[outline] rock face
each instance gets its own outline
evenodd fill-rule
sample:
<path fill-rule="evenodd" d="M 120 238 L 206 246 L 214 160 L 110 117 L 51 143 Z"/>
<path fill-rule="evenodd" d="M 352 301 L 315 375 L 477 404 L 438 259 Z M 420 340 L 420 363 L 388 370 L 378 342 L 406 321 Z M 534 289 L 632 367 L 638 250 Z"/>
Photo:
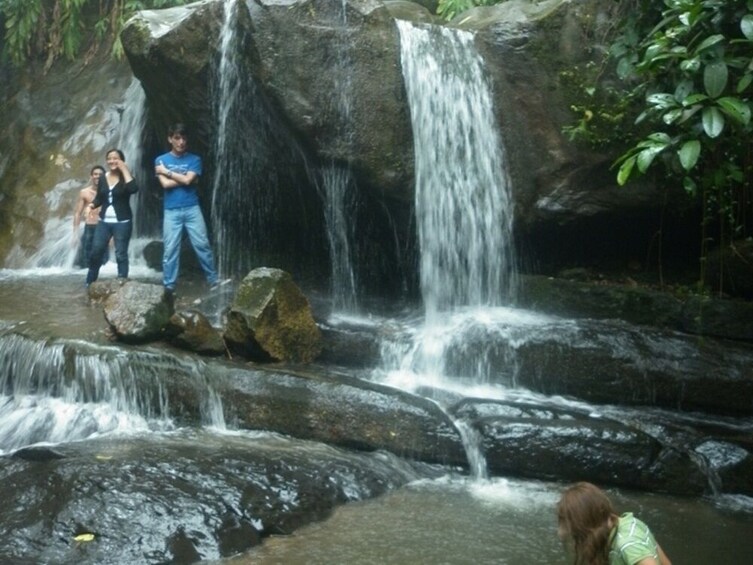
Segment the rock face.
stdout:
<path fill-rule="evenodd" d="M 463 13 L 461 26 L 476 33 L 476 44 L 492 77 L 494 106 L 508 155 L 516 213 L 516 235 L 547 269 L 574 260 L 604 261 L 610 258 L 642 258 L 654 234 L 665 195 L 647 182 L 619 188 L 610 167 L 616 155 L 571 144 L 561 130 L 578 118 L 572 114 L 573 95 L 561 75 L 600 56 L 601 50 L 591 36 L 599 36 L 614 18 L 614 3 L 595 0 L 576 3 L 550 0 L 537 3 L 512 1 Z M 244 3 L 237 16 L 244 70 L 261 102 L 251 105 L 267 112 L 267 121 L 301 142 L 298 146 L 312 162 L 345 164 L 354 182 L 353 188 L 370 207 L 357 221 L 384 228 L 385 220 L 400 239 L 399 250 L 414 246 L 410 215 L 398 212 L 413 203 L 414 184 L 412 132 L 400 61 L 400 39 L 392 16 L 427 22 L 426 10 L 417 4 L 357 0 L 342 3 L 331 0 L 295 0 L 283 3 L 268 1 Z M 205 84 L 217 45 L 222 12 L 217 3 L 203 2 L 167 15 L 169 11 L 147 12 L 131 21 L 123 32 L 123 44 L 136 76 L 143 82 L 159 129 L 174 115 L 193 116 L 203 139 L 210 139 L 212 109 Z M 679 219 L 681 207 L 672 205 L 664 218 L 664 234 L 681 233 L 688 226 Z M 176 102 L 167 83 L 178 75 L 186 87 L 184 99 Z M 297 179 L 298 193 L 290 192 L 292 203 L 315 188 L 316 181 Z M 249 123 L 247 112 L 237 114 L 240 129 L 260 131 L 260 126 Z M 370 238 L 388 232 L 358 230 L 359 237 Z M 373 242 L 360 242 L 364 249 L 372 249 Z M 383 208 L 389 211 L 388 216 L 374 216 Z M 616 221 L 630 230 L 614 229 Z M 292 223 L 303 226 L 302 215 Z M 684 239 L 682 249 L 692 248 Z M 382 248 L 380 261 L 387 260 Z"/>
<path fill-rule="evenodd" d="M 161 285 L 129 281 L 124 284 L 115 292 L 107 298 L 104 304 L 104 312 L 105 318 L 118 338 L 126 342 L 146 342 L 160 337 L 172 313 L 172 308 Z"/>
<path fill-rule="evenodd" d="M 321 335 L 312 315 L 308 301 L 287 273 L 278 269 L 260 268 L 252 271 L 243 279 L 228 313 L 224 336 L 229 346 L 244 355 L 260 360 L 278 360 L 309 363 L 318 356 L 321 350 Z"/>
<path fill-rule="evenodd" d="M 225 345 L 220 331 L 214 328 L 205 316 L 199 312 L 193 311 L 181 311 L 174 314 L 170 317 L 166 332 L 171 343 L 179 347 L 204 355 L 217 356 L 225 353 Z"/>

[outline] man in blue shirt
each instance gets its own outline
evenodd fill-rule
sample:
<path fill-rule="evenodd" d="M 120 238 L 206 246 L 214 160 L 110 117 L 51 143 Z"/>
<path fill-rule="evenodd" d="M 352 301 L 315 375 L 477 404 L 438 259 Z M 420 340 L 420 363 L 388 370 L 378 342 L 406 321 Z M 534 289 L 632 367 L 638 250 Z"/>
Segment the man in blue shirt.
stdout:
<path fill-rule="evenodd" d="M 185 228 L 202 269 L 211 288 L 215 288 L 219 283 L 212 250 L 208 239 L 205 221 L 200 208 L 197 188 L 198 180 L 202 173 L 202 162 L 200 157 L 187 151 L 188 138 L 185 126 L 179 123 L 170 127 L 168 131 L 168 141 L 171 147 L 171 151 L 157 157 L 154 162 L 156 175 L 164 190 L 163 252 L 163 285 L 168 293 L 174 293 L 179 269 L 179 255 L 183 230 Z"/>

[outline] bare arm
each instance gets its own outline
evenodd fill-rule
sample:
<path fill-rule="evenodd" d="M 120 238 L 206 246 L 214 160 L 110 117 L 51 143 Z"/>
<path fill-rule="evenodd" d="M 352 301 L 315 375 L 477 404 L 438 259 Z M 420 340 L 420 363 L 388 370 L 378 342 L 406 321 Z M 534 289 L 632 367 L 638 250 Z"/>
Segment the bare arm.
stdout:
<path fill-rule="evenodd" d="M 78 231 L 79 226 L 81 217 L 85 207 L 87 206 L 86 200 L 83 194 L 83 188 L 79 193 L 74 213 L 73 222 L 73 227 L 74 233 Z"/>
<path fill-rule="evenodd" d="M 653 557 L 647 557 L 643 559 L 636 563 L 636 565 L 672 565 L 669 559 L 663 551 L 661 547 L 657 545 L 658 551 L 658 560 Z"/>
<path fill-rule="evenodd" d="M 660 565 L 672 565 L 670 560 L 664 552 L 661 547 L 662 546 L 658 546 L 659 555 L 660 561 Z"/>

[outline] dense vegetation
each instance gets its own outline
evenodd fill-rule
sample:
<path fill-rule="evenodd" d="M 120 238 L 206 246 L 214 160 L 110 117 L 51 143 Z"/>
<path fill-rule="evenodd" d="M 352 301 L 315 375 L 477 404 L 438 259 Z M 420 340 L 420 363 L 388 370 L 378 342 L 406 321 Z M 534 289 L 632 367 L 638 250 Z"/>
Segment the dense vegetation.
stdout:
<path fill-rule="evenodd" d="M 81 56 L 87 61 L 104 46 L 109 47 L 116 58 L 123 54 L 118 36 L 124 22 L 138 10 L 168 7 L 187 3 L 188 0 L 0 0 L 0 13 L 3 23 L 3 59 L 19 66 L 28 61 L 43 60 L 47 70 L 57 58 L 64 57 L 71 60 Z"/>
<path fill-rule="evenodd" d="M 753 233 L 753 146 L 751 142 L 751 101 L 753 77 L 753 0 L 665 0 L 661 4 L 644 0 L 634 3 L 633 16 L 627 19 L 622 32 L 611 45 L 611 54 L 617 61 L 617 71 L 627 84 L 634 85 L 628 96 L 642 101 L 642 110 L 635 122 L 648 130 L 646 135 L 637 141 L 618 159 L 618 183 L 623 184 L 637 172 L 644 173 L 656 163 L 669 178 L 681 183 L 690 197 L 698 199 L 703 213 L 703 256 L 710 245 L 725 247 Z"/>

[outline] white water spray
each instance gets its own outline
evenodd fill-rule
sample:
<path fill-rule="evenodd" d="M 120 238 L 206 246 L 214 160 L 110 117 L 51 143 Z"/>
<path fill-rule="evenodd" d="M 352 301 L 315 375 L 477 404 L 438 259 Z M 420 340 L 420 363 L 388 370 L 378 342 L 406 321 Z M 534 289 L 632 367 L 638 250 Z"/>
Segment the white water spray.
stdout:
<path fill-rule="evenodd" d="M 428 323 L 437 313 L 461 306 L 495 306 L 510 302 L 516 286 L 516 271 L 511 239 L 512 227 L 512 205 L 504 151 L 496 129 L 490 88 L 481 59 L 474 47 L 472 33 L 441 27 L 417 27 L 407 22 L 397 21 L 401 39 L 401 57 L 413 128 L 416 177 L 416 212 L 421 253 L 421 286 Z"/>
<path fill-rule="evenodd" d="M 216 96 L 218 100 L 215 148 L 214 149 L 214 176 L 212 190 L 212 223 L 216 239 L 218 269 L 225 275 L 229 274 L 231 259 L 229 255 L 232 246 L 227 244 L 228 238 L 232 237 L 222 213 L 223 207 L 220 197 L 224 191 L 239 190 L 236 186 L 240 180 L 234 172 L 238 167 L 232 163 L 233 156 L 230 141 L 233 113 L 239 110 L 238 105 L 241 86 L 241 81 L 236 49 L 237 39 L 237 22 L 238 2 L 234 0 L 223 2 L 224 14 L 223 23 L 220 33 L 220 44 L 219 63 L 215 79 Z"/>

